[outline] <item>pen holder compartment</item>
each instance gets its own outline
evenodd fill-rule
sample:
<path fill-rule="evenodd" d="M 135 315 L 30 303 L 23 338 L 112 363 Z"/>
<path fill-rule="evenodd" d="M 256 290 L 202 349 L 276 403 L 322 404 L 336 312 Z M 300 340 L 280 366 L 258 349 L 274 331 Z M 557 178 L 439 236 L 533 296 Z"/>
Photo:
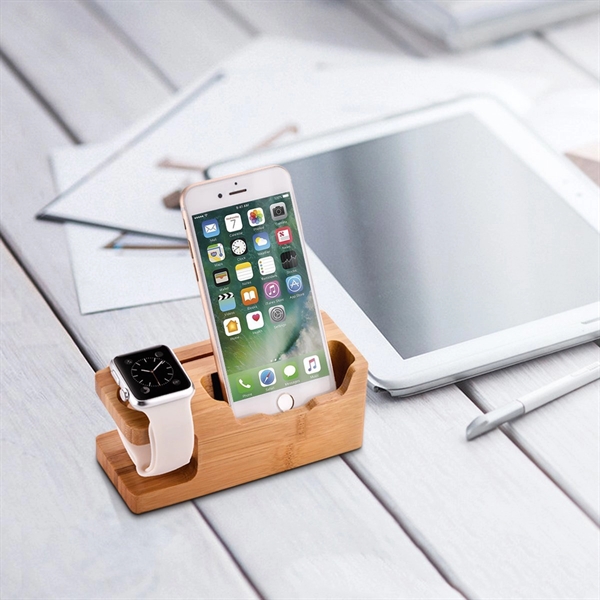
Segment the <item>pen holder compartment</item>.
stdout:
<path fill-rule="evenodd" d="M 154 477 L 140 477 L 129 457 L 116 430 L 101 434 L 96 439 L 96 458 L 132 512 L 141 513 L 201 496 L 307 464 L 359 448 L 362 444 L 368 363 L 343 333 L 326 314 L 322 314 L 336 381 L 336 390 L 311 399 L 307 404 L 276 415 L 257 414 L 236 420 L 228 403 L 219 399 L 215 363 L 210 340 L 175 349 L 175 353 L 195 385 L 196 391 L 191 402 L 195 433 L 194 453 L 189 464 L 173 472 Z M 117 384 L 113 381 L 109 368 L 96 372 L 96 392 L 125 437 L 134 444 L 148 444 L 148 418 L 142 413 L 131 409 L 119 400 Z"/>

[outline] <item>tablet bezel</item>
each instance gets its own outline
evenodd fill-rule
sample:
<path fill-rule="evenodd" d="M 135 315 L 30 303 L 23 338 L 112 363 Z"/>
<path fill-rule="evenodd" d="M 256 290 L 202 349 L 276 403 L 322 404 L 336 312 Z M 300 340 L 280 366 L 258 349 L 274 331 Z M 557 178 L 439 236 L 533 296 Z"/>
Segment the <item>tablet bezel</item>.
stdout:
<path fill-rule="evenodd" d="M 393 395 L 406 396 L 457 381 L 594 339 L 600 332 L 600 301 L 413 357 L 404 360 L 328 270 L 315 254 L 311 252 L 311 263 L 321 306 L 327 310 L 342 329 L 349 333 L 369 362 L 370 385 L 387 390 Z M 598 188 L 568 160 L 556 153 L 537 137 L 516 117 L 494 99 L 486 97 L 471 97 L 441 104 L 257 153 L 214 165 L 206 171 L 210 178 L 271 164 L 284 164 L 291 161 L 466 114 L 473 114 L 499 139 L 503 142 L 542 180 L 557 192 L 595 231 L 600 232 L 600 208 Z"/>

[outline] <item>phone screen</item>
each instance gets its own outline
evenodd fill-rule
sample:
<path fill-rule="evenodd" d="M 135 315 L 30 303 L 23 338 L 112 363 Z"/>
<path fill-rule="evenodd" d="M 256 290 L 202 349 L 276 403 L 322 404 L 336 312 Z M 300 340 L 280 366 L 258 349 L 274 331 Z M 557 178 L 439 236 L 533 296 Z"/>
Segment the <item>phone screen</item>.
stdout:
<path fill-rule="evenodd" d="M 330 375 L 328 367 L 294 207 L 289 192 L 193 215 L 192 219 L 200 253 L 202 266 L 225 364 L 226 374 L 234 402 Z"/>

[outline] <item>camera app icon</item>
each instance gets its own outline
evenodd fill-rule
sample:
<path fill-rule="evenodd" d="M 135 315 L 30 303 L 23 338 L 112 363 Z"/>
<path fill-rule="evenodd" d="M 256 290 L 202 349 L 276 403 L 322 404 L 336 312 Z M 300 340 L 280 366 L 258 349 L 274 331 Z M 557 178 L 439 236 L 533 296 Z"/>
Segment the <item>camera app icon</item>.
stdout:
<path fill-rule="evenodd" d="M 274 221 L 284 220 L 287 216 L 287 211 L 286 206 L 284 202 L 280 202 L 271 205 L 270 208 L 271 216 Z"/>

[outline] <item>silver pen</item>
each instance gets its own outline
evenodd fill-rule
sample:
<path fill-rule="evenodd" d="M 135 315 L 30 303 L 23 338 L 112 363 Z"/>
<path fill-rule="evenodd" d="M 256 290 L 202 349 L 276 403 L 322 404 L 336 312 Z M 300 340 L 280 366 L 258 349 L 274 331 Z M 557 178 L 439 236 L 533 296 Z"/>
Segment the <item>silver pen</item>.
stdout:
<path fill-rule="evenodd" d="M 494 429 L 503 424 L 553 401 L 560 397 L 600 378 L 600 361 L 596 361 L 588 366 L 525 395 L 503 406 L 475 418 L 468 426 L 466 430 L 466 440 L 471 440 Z"/>

